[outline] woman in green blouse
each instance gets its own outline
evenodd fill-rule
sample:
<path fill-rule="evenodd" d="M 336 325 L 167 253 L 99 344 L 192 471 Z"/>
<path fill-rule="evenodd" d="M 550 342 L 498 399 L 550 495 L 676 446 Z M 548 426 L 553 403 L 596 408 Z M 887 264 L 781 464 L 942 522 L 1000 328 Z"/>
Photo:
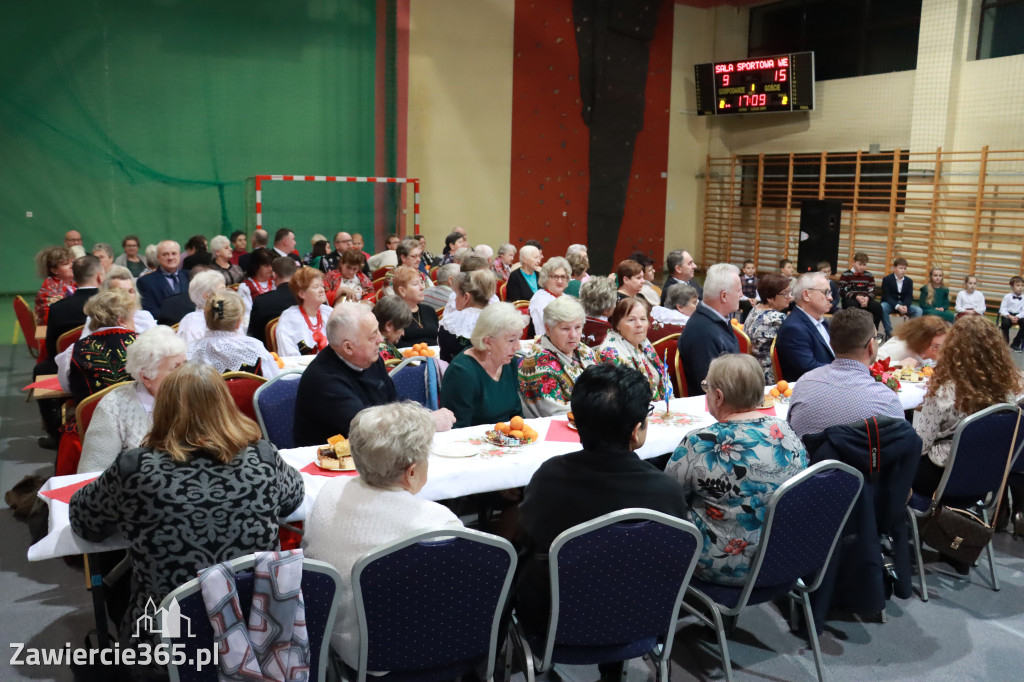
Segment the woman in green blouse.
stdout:
<path fill-rule="evenodd" d="M 521 414 L 517 372 L 513 359 L 520 347 L 519 341 L 527 319 L 509 303 L 492 303 L 483 310 L 472 332 L 470 348 L 455 357 L 445 372 L 441 389 L 440 404 L 454 413 L 456 419 L 455 428 L 508 421 L 514 416 Z"/>
<path fill-rule="evenodd" d="M 924 315 L 936 315 L 950 322 L 954 321 L 955 314 L 949 303 L 949 289 L 943 285 L 943 272 L 941 268 L 933 267 L 929 273 L 929 282 L 921 287 L 919 304 L 922 309 Z"/>

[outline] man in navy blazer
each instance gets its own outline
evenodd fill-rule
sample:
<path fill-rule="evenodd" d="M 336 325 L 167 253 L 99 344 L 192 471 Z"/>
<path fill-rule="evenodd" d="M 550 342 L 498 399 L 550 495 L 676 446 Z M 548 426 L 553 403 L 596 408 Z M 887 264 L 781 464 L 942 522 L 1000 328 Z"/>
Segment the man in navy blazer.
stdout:
<path fill-rule="evenodd" d="M 739 269 L 731 264 L 721 263 L 712 266 L 708 270 L 704 285 L 704 298 L 689 319 L 680 336 L 677 345 L 689 396 L 704 395 L 701 383 L 706 377 L 710 362 L 722 354 L 739 353 L 739 344 L 727 317 L 738 310 L 742 292 Z"/>
<path fill-rule="evenodd" d="M 882 319 L 883 325 L 887 339 L 892 336 L 892 327 L 889 315 L 894 311 L 900 315 L 905 315 L 911 318 L 920 317 L 923 313 L 921 307 L 913 304 L 914 286 L 912 279 L 905 276 L 908 264 L 905 258 L 900 257 L 893 260 L 893 272 L 882 279 L 881 306 L 883 312 Z"/>
<path fill-rule="evenodd" d="M 828 280 L 822 272 L 811 272 L 801 275 L 793 289 L 796 307 L 787 317 L 780 328 L 775 341 L 777 353 L 782 372 L 782 378 L 788 381 L 795 381 L 812 369 L 829 364 L 834 360 L 834 354 L 829 343 L 829 331 L 828 322 L 822 318 L 832 307 L 832 295 Z"/>
<path fill-rule="evenodd" d="M 142 307 L 152 314 L 154 318 L 159 318 L 162 304 L 165 299 L 188 291 L 189 279 L 187 274 L 178 270 L 180 258 L 180 246 L 176 241 L 166 240 L 159 243 L 157 249 L 157 256 L 160 266 L 157 270 L 138 279 L 135 286 L 142 298 Z"/>

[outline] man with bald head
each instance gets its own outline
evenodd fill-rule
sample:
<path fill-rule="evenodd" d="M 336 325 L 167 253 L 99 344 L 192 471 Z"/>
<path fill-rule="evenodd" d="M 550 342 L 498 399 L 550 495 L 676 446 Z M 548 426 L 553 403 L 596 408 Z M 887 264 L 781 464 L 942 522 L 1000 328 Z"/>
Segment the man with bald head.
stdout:
<path fill-rule="evenodd" d="M 70 230 L 65 233 L 64 242 L 66 248 L 70 248 L 74 246 L 82 246 L 83 242 L 80 232 L 76 230 Z"/>
<path fill-rule="evenodd" d="M 170 240 L 164 240 L 157 245 L 157 258 L 160 266 L 153 272 L 138 278 L 136 288 L 142 298 L 142 307 L 152 314 L 154 318 L 159 319 L 163 301 L 168 298 L 188 291 L 189 280 L 188 275 L 178 269 L 180 261 L 180 246 L 177 242 Z"/>
<path fill-rule="evenodd" d="M 339 433 L 348 438 L 350 424 L 355 415 L 364 408 L 399 401 L 399 397 L 377 349 L 382 338 L 371 308 L 360 303 L 344 302 L 337 305 L 326 323 L 328 346 L 317 355 L 300 379 L 296 397 L 293 435 L 296 446 L 325 444 L 328 438 Z M 450 410 L 443 408 L 433 413 L 436 431 L 449 430 L 456 420 Z"/>
<path fill-rule="evenodd" d="M 334 246 L 333 252 L 326 254 L 321 258 L 319 266 L 322 271 L 326 273 L 336 270 L 341 253 L 347 250 L 354 248 L 354 242 L 353 237 L 349 232 L 339 231 L 334 236 L 333 242 Z"/>
<path fill-rule="evenodd" d="M 253 234 L 252 243 L 252 251 L 243 255 L 239 256 L 238 263 L 243 272 L 247 272 L 249 261 L 253 252 L 261 248 L 267 248 L 269 241 L 269 235 L 266 230 L 260 229 L 256 229 Z"/>

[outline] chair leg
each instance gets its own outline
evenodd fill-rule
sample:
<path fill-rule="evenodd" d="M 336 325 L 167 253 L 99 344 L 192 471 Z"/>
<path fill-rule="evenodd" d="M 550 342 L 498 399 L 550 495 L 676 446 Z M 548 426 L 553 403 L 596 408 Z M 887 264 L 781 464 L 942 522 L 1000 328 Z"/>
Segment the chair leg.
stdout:
<path fill-rule="evenodd" d="M 711 614 L 714 620 L 716 634 L 718 638 L 721 652 L 722 663 L 727 682 L 732 682 L 731 660 L 722 615 L 717 607 L 711 607 Z"/>
<path fill-rule="evenodd" d="M 908 508 L 908 516 L 911 535 L 915 556 L 920 585 L 920 597 L 922 601 L 927 602 L 928 596 L 923 559 L 921 549 L 921 542 L 917 524 L 917 519 L 914 513 Z"/>
<path fill-rule="evenodd" d="M 800 600 L 803 607 L 808 634 L 814 658 L 819 682 L 825 682 L 825 674 L 820 646 L 816 630 L 816 626 L 813 615 L 808 595 L 806 592 L 800 591 Z"/>
<path fill-rule="evenodd" d="M 992 589 L 995 591 L 1000 591 L 1000 586 L 994 562 L 994 554 L 992 546 L 993 542 L 991 539 L 986 548 L 986 552 L 988 560 L 992 585 Z M 986 509 L 982 508 L 982 518 L 987 524 L 989 521 L 989 517 Z"/>

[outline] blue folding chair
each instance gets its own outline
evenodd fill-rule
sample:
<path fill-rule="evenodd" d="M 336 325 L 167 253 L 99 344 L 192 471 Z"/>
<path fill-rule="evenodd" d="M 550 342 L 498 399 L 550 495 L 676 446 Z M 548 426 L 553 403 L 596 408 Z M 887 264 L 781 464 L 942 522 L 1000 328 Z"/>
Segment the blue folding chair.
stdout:
<path fill-rule="evenodd" d="M 184 653 L 186 664 L 168 666 L 171 682 L 216 682 L 219 678 L 217 665 L 208 665 L 198 669 L 195 663 L 200 650 L 211 651 L 214 646 L 214 632 L 206 611 L 198 579 L 192 579 L 169 593 L 160 604 L 160 613 L 167 613 L 175 599 L 180 610 L 181 633 L 178 637 L 160 636 L 160 643 L 172 645 L 169 651 Z M 310 661 L 309 680 L 324 680 L 328 666 L 329 642 L 337 611 L 336 594 L 340 576 L 334 567 L 322 561 L 303 558 L 303 575 L 301 587 L 304 599 L 307 634 L 310 646 Z M 229 561 L 235 573 L 237 590 L 245 621 L 248 621 L 253 595 L 253 571 L 256 556 L 251 554 Z"/>
<path fill-rule="evenodd" d="M 353 673 L 359 682 L 365 682 L 368 671 L 389 671 L 387 675 L 371 677 L 375 680 L 415 680 L 419 682 L 454 679 L 477 669 L 487 681 L 493 678 L 502 615 L 517 562 L 516 551 L 506 539 L 467 529 L 438 529 L 409 535 L 362 557 L 353 567 L 352 581 L 359 632 L 358 669 Z"/>
<path fill-rule="evenodd" d="M 253 397 L 256 416 L 264 437 L 280 449 L 295 447 L 293 431 L 296 396 L 302 372 L 298 370 L 292 370 L 278 375 L 258 388 Z"/>
<path fill-rule="evenodd" d="M 533 632 L 513 616 L 512 642 L 522 654 L 528 682 L 534 682 L 536 672 L 543 673 L 557 663 L 580 665 L 622 661 L 650 654 L 656 664 L 658 680 L 668 680 L 668 665 L 680 606 L 704 542 L 698 529 L 692 523 L 648 509 L 622 509 L 602 516 L 564 531 L 553 542 L 549 552 L 551 607 L 546 631 Z M 510 668 L 512 647 L 508 647 L 506 669 Z"/>
<path fill-rule="evenodd" d="M 762 603 L 784 595 L 801 602 L 819 680 L 824 680 L 824 668 L 813 615 L 808 594 L 818 588 L 843 528 L 863 485 L 862 473 L 839 461 L 828 460 L 813 466 L 779 486 L 769 500 L 758 546 L 745 582 L 738 586 L 726 586 L 693 579 L 687 593 L 701 601 L 711 613 L 711 619 L 689 603 L 683 603 L 683 608 L 716 631 L 727 681 L 732 679 L 732 670 L 723 616 L 738 616 L 743 607 Z"/>
<path fill-rule="evenodd" d="M 439 406 L 439 390 L 438 371 L 436 360 L 430 357 L 414 357 L 405 359 L 388 372 L 394 384 L 397 392 L 402 399 L 414 401 L 431 410 L 437 410 Z"/>
<path fill-rule="evenodd" d="M 991 406 L 964 419 L 955 430 L 945 470 L 932 498 L 913 492 L 907 507 L 920 585 L 921 599 L 927 602 L 928 596 L 917 521 L 927 519 L 940 504 L 956 508 L 980 507 L 983 521 L 987 523 L 998 501 L 993 493 L 1000 489 L 1009 456 L 1018 457 L 1024 445 L 1024 423 L 1018 424 L 1021 407 L 1006 403 Z M 992 547 L 990 542 L 986 550 L 993 590 L 998 591 L 1000 586 L 996 572 Z"/>

